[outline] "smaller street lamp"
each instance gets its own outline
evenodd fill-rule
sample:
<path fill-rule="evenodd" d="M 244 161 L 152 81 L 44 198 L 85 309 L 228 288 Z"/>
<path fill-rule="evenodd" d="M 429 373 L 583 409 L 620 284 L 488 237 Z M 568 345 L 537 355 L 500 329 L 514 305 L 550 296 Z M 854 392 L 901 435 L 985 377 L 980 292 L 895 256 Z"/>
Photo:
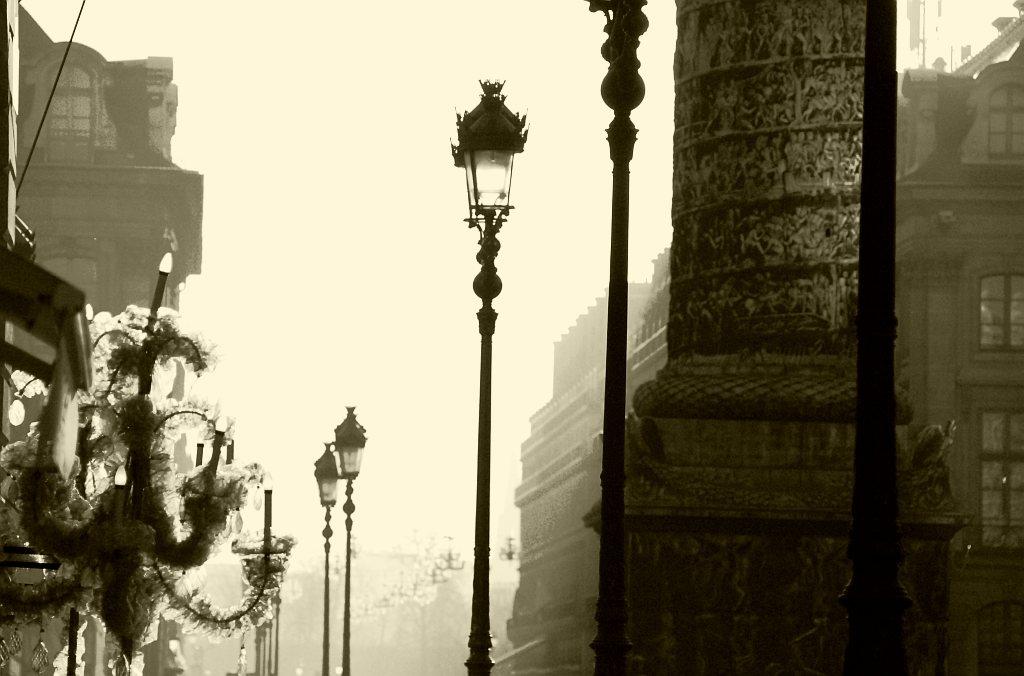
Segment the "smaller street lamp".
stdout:
<path fill-rule="evenodd" d="M 346 553 L 343 636 L 342 676 L 350 676 L 350 604 L 353 512 L 355 508 L 352 500 L 353 482 L 360 470 L 363 452 L 366 442 L 365 428 L 357 421 L 354 413 L 355 407 L 347 407 L 347 416 L 343 422 L 335 428 L 335 440 L 334 445 L 341 462 L 341 478 L 346 479 L 346 501 L 343 506 L 346 517 Z"/>
<path fill-rule="evenodd" d="M 314 475 L 318 485 L 321 505 L 328 509 L 336 504 L 337 490 L 337 484 L 340 477 L 337 460 L 331 448 L 331 443 L 324 443 L 325 448 L 323 454 L 316 460 Z"/>
<path fill-rule="evenodd" d="M 336 457 L 332 451 L 330 443 L 325 443 L 324 453 L 314 463 L 314 476 L 317 482 L 321 504 L 325 509 L 325 526 L 322 532 L 325 539 L 323 622 L 322 676 L 326 676 L 329 672 L 330 645 L 329 640 L 330 612 L 329 597 L 329 570 L 330 538 L 333 534 L 330 524 L 331 518 L 331 507 L 336 504 L 337 494 L 337 484 L 340 476 Z"/>
<path fill-rule="evenodd" d="M 358 476 L 361 466 L 363 450 L 366 442 L 365 429 L 356 419 L 354 412 L 355 407 L 347 407 L 347 418 L 335 428 L 335 450 L 340 457 L 341 473 L 341 478 L 346 479 L 349 483 Z"/>

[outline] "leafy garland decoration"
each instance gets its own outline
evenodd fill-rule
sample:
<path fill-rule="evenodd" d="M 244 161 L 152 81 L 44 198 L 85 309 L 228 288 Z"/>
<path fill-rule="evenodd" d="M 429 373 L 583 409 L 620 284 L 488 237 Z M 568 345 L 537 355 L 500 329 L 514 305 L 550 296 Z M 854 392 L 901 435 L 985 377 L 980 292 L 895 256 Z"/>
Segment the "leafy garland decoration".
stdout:
<path fill-rule="evenodd" d="M 268 553 L 264 553 L 262 542 L 258 546 L 242 545 L 237 540 L 232 546 L 232 551 L 243 556 L 243 598 L 236 604 L 228 608 L 218 608 L 209 596 L 196 587 L 186 588 L 183 593 L 174 589 L 170 574 L 157 565 L 154 569 L 168 593 L 168 606 L 171 612 L 165 615 L 185 626 L 210 636 L 233 636 L 259 625 L 272 616 L 272 600 L 277 596 L 291 550 L 295 543 L 294 537 L 273 537 Z M 268 587 L 273 587 L 272 593 L 268 593 Z M 179 577 L 177 581 L 180 585 L 183 578 Z"/>
<path fill-rule="evenodd" d="M 276 596 L 294 539 L 277 536 L 268 551 L 239 548 L 247 590 L 241 606 L 221 611 L 195 591 L 181 595 L 168 581 L 207 561 L 227 532 L 228 516 L 246 501 L 247 484 L 260 480 L 264 472 L 259 465 L 221 467 L 217 473 L 211 465 L 198 467 L 185 475 L 176 475 L 167 448 L 170 436 L 197 419 L 209 427 L 212 411 L 203 401 L 161 402 L 158 407 L 148 395 L 156 367 L 178 357 L 198 375 L 210 367 L 209 350 L 197 341 L 180 333 L 175 313 L 164 314 L 147 330 L 148 313 L 131 305 L 121 316 L 97 315 L 92 324 L 98 387 L 80 396 L 81 410 L 87 413 L 78 439 L 78 465 L 70 480 L 41 470 L 39 436 L 33 429 L 26 440 L 4 447 L 0 463 L 13 481 L 4 481 L 0 496 L 5 503 L 0 523 L 6 541 L 24 542 L 62 561 L 64 574 L 30 587 L 0 580 L 0 612 L 26 619 L 43 614 L 53 616 L 71 603 L 101 617 L 108 631 L 118 638 L 121 654 L 130 661 L 160 614 L 183 618 L 196 629 L 220 636 L 237 633 L 266 617 L 271 599 Z M 130 490 L 113 486 L 114 471 L 125 464 L 132 478 Z M 167 503 L 180 501 L 180 519 L 167 512 Z"/>
<path fill-rule="evenodd" d="M 83 586 L 81 578 L 77 575 L 71 577 L 51 576 L 43 579 L 40 583 L 32 585 L 20 584 L 0 576 L 0 615 L 8 615 L 28 617 L 51 616 L 57 616 L 69 605 L 81 603 L 87 599 L 89 590 Z"/>

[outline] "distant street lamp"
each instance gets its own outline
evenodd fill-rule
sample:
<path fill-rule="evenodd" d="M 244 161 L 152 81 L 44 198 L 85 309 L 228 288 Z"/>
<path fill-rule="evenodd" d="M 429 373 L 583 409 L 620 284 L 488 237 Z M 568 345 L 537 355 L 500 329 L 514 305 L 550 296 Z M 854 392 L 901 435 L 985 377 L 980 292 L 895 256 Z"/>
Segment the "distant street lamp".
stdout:
<path fill-rule="evenodd" d="M 515 545 L 514 537 L 508 536 L 505 543 L 500 552 L 501 558 L 507 561 L 513 561 L 518 555 L 518 551 Z"/>
<path fill-rule="evenodd" d="M 350 604 L 353 512 L 355 508 L 352 500 L 353 482 L 360 472 L 363 451 L 366 441 L 365 428 L 359 424 L 354 413 L 355 407 L 347 407 L 347 418 L 335 428 L 335 449 L 341 460 L 341 478 L 346 480 L 346 501 L 343 506 L 346 517 L 346 552 L 343 639 L 343 651 L 341 672 L 342 676 L 350 676 Z"/>
<path fill-rule="evenodd" d="M 324 453 L 315 461 L 314 475 L 318 485 L 320 502 L 325 509 L 325 526 L 322 532 L 325 539 L 323 619 L 323 640 L 321 676 L 329 676 L 330 646 L 329 635 L 330 617 L 329 592 L 329 572 L 330 538 L 333 534 L 330 524 L 331 516 L 331 507 L 336 504 L 337 492 L 337 484 L 340 477 L 336 458 L 331 449 L 331 443 L 325 443 Z"/>
<path fill-rule="evenodd" d="M 500 247 L 497 235 L 510 209 L 509 198 L 514 154 L 522 152 L 527 137 L 526 118 L 510 111 L 504 104 L 505 96 L 500 93 L 504 83 L 481 81 L 483 91 L 480 104 L 470 112 L 457 117 L 458 146 L 453 146 L 452 151 L 456 166 L 465 169 L 469 216 L 466 221 L 480 233 L 478 259 L 482 269 L 474 279 L 473 288 L 483 307 L 477 312 L 481 344 L 474 563 L 471 627 L 468 644 L 471 653 L 465 663 L 469 676 L 487 676 L 494 665 L 489 653 L 492 645 L 489 623 L 489 562 L 491 387 L 492 338 L 494 334 L 497 314 L 490 304 L 503 288 L 494 263 Z"/>

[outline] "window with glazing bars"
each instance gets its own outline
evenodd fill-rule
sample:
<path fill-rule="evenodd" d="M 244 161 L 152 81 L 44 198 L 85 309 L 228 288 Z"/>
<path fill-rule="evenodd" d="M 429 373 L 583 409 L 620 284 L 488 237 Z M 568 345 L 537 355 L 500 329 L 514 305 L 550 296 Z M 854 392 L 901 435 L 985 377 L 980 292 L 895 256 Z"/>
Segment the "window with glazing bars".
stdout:
<path fill-rule="evenodd" d="M 991 155 L 1018 156 L 1024 155 L 1024 87 L 1016 85 L 1008 85 L 995 90 L 991 95 L 989 102 L 989 151 Z"/>
<path fill-rule="evenodd" d="M 988 276 L 981 279 L 980 292 L 980 348 L 989 350 L 1024 349 L 1024 275 L 1005 274 Z"/>
<path fill-rule="evenodd" d="M 981 475 L 982 545 L 995 547 L 1024 547 L 1024 411 L 996 411 L 988 410 L 981 413 Z"/>

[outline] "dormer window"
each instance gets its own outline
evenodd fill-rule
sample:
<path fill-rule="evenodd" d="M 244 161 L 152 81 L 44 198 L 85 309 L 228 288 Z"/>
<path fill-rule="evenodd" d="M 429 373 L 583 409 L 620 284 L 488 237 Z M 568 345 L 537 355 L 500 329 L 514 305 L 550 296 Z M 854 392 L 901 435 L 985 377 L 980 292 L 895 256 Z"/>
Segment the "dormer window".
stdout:
<path fill-rule="evenodd" d="M 74 163 L 91 162 L 93 118 L 93 94 L 92 79 L 88 72 L 78 67 L 73 67 L 66 70 L 62 76 L 60 85 L 56 91 L 48 114 L 49 128 L 49 140 L 47 158 L 51 162 Z"/>
<path fill-rule="evenodd" d="M 989 105 L 989 153 L 994 156 L 1024 156 L 1024 87 L 1017 85 L 1007 85 L 995 90 L 990 96 Z"/>

